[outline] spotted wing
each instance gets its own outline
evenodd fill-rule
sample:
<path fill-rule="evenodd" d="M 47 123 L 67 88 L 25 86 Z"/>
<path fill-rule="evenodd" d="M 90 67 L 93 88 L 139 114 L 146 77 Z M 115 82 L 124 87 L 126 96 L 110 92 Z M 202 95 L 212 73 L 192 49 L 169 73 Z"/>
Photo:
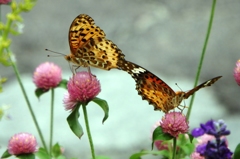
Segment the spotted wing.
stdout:
<path fill-rule="evenodd" d="M 106 36 L 103 30 L 102 30 L 97 26 L 95 24 L 93 19 L 89 16 L 85 14 L 81 14 L 75 18 L 72 23 L 69 29 L 69 43 L 70 49 L 72 54 L 75 54 L 77 50 L 83 46 L 85 44 L 92 38 L 99 37 L 103 38 Z"/>
<path fill-rule="evenodd" d="M 144 68 L 133 63 L 128 61 L 123 61 L 123 62 L 119 64 L 123 70 L 127 72 L 133 77 L 136 82 L 136 88 L 138 92 L 138 94 L 142 96 L 142 99 L 146 100 L 151 104 L 153 105 L 155 110 L 162 110 L 163 112 L 167 112 L 172 109 L 174 109 L 174 104 L 173 106 L 172 100 L 176 95 L 174 91 L 162 80 L 152 73 Z"/>
<path fill-rule="evenodd" d="M 76 66 L 81 67 L 81 66 L 90 68 L 89 67 L 91 66 L 99 68 L 106 70 L 110 70 L 112 68 L 118 68 L 117 64 L 119 59 L 124 59 L 124 55 L 120 49 L 111 41 L 105 38 L 105 33 L 99 27 L 95 25 L 94 20 L 89 16 L 85 14 L 80 14 L 79 16 L 74 19 L 70 27 L 69 32 L 69 43 L 71 52 L 70 54 L 65 56 L 65 59 L 75 64 Z"/>
<path fill-rule="evenodd" d="M 199 85 L 187 92 L 185 92 L 184 99 L 186 99 L 200 89 L 205 87 L 210 86 L 213 84 L 223 76 L 219 76 L 217 77 L 216 77 L 206 81 L 203 83 Z"/>
<path fill-rule="evenodd" d="M 112 68 L 118 68 L 118 66 L 117 64 L 119 60 L 123 60 L 124 59 L 124 55 L 120 49 L 110 40 L 103 38 L 97 37 L 95 38 L 91 38 L 89 42 L 84 45 L 83 44 L 83 48 L 80 48 L 76 56 L 78 57 L 90 65 L 95 67 L 100 68 L 107 70 L 109 70 Z"/>

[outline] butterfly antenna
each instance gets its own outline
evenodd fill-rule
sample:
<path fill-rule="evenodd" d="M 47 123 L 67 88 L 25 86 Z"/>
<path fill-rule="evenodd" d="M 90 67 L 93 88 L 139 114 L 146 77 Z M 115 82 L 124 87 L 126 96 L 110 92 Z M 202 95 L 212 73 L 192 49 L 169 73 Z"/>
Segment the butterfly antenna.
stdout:
<path fill-rule="evenodd" d="M 49 56 L 53 57 L 58 57 L 60 55 L 63 56 L 67 56 L 65 54 L 57 52 L 47 49 L 44 50 L 47 51 L 54 53 L 59 55 L 48 55 L 46 56 L 51 57 Z"/>
<path fill-rule="evenodd" d="M 179 91 L 184 91 L 180 88 L 182 87 L 178 87 L 180 86 L 176 83 L 174 84 L 181 90 Z"/>

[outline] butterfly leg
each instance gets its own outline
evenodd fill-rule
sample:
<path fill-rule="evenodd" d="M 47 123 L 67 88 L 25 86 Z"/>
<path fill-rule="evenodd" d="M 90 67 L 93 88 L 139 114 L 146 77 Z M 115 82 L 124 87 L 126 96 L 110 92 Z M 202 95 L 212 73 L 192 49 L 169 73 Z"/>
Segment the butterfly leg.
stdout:
<path fill-rule="evenodd" d="M 90 78 L 92 81 L 92 76 L 97 77 L 91 73 L 91 69 L 88 65 L 88 70 Z"/>
<path fill-rule="evenodd" d="M 78 68 L 80 68 L 80 66 L 76 65 L 72 65 L 70 69 L 71 69 L 71 71 L 73 74 L 74 76 L 76 73 Z"/>
<path fill-rule="evenodd" d="M 82 66 L 77 65 L 74 65 L 70 66 L 70 68 L 74 76 L 77 72 L 77 69 L 81 67 Z M 90 78 L 91 80 L 93 75 L 95 78 L 96 76 L 91 73 L 91 70 L 89 66 L 85 66 L 87 67 Z"/>
<path fill-rule="evenodd" d="M 77 69 L 81 67 L 80 66 L 76 66 L 75 64 L 74 74 L 78 73 L 77 72 Z"/>
<path fill-rule="evenodd" d="M 181 112 L 182 113 L 185 108 L 189 108 L 185 105 L 180 105 L 176 108 L 179 109 Z M 181 107 L 181 108 L 180 109 L 180 107 Z"/>

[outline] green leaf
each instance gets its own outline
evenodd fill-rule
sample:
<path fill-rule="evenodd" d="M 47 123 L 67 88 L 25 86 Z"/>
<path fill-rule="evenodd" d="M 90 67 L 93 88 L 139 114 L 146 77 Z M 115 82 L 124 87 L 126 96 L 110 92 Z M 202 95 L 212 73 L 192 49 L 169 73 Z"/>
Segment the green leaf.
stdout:
<path fill-rule="evenodd" d="M 189 133 L 188 132 L 189 139 L 192 144 L 194 137 L 195 136 L 193 136 Z"/>
<path fill-rule="evenodd" d="M 104 123 L 104 121 L 108 118 L 109 114 L 109 107 L 107 101 L 104 100 L 96 97 L 93 99 L 92 100 L 92 101 L 99 105 L 103 110 L 104 112 L 104 119 L 103 117 L 102 123 Z"/>
<path fill-rule="evenodd" d="M 0 63 L 1 63 L 5 66 L 12 66 L 12 62 L 9 61 L 9 56 L 5 54 L 2 54 L 0 58 Z"/>
<path fill-rule="evenodd" d="M 97 156 L 94 158 L 99 159 L 111 159 L 109 157 L 105 156 Z"/>
<path fill-rule="evenodd" d="M 34 154 L 36 154 L 36 157 L 37 155 L 39 159 L 51 159 L 51 157 L 48 153 L 44 148 L 39 148 L 38 152 Z"/>
<path fill-rule="evenodd" d="M 62 155 L 61 155 L 56 158 L 57 159 L 66 159 L 66 157 Z"/>
<path fill-rule="evenodd" d="M 130 156 L 130 159 L 141 159 L 141 156 L 148 155 L 162 155 L 166 153 L 163 151 L 142 151 L 137 153 L 136 153 Z"/>
<path fill-rule="evenodd" d="M 194 151 L 195 149 L 195 145 L 192 143 L 186 143 L 185 145 L 181 145 L 180 147 L 183 151 L 186 156 L 187 156 L 191 155 Z"/>
<path fill-rule="evenodd" d="M 2 84 L 6 82 L 7 80 L 7 78 L 5 77 L 0 77 L 0 83 Z"/>
<path fill-rule="evenodd" d="M 23 155 L 18 155 L 17 158 L 22 159 L 35 159 L 35 155 L 33 154 L 21 154 Z"/>
<path fill-rule="evenodd" d="M 36 0 L 25 0 L 24 2 L 26 3 L 21 3 L 23 4 L 19 6 L 21 7 L 19 7 L 22 11 L 27 12 L 31 10 L 32 10 L 32 9 L 35 5 L 36 4 Z"/>
<path fill-rule="evenodd" d="M 40 98 L 41 94 L 42 96 L 43 94 L 48 92 L 49 91 L 41 88 L 37 88 L 35 91 L 35 96 L 36 94 L 37 98 Z"/>
<path fill-rule="evenodd" d="M 53 157 L 57 157 L 61 155 L 62 153 L 61 152 L 61 148 L 59 144 L 57 142 L 52 148 L 52 155 Z"/>
<path fill-rule="evenodd" d="M 40 88 L 38 88 L 35 90 L 35 94 L 39 99 L 42 94 L 43 96 L 43 94 L 48 92 L 49 90 L 44 89 Z M 58 87 L 61 88 L 67 89 L 67 83 L 68 81 L 63 79 L 58 85 L 56 88 Z"/>
<path fill-rule="evenodd" d="M 19 35 L 21 33 L 17 31 L 18 30 L 10 29 L 10 33 L 14 35 Z"/>
<path fill-rule="evenodd" d="M 193 152 L 195 148 L 195 142 L 192 140 L 194 139 L 192 135 L 190 134 L 188 134 L 188 136 L 185 134 L 179 134 L 178 138 L 177 139 L 177 147 L 180 148 L 180 151 L 179 151 L 182 156 L 188 156 L 193 153 Z"/>
<path fill-rule="evenodd" d="M 58 87 L 62 88 L 67 89 L 67 86 L 68 80 L 62 79 L 64 80 L 60 80 L 62 81 L 58 84 L 57 88 Z"/>
<path fill-rule="evenodd" d="M 7 78 L 3 77 L 0 77 L 0 93 L 3 92 L 2 85 L 4 83 L 7 81 Z"/>
<path fill-rule="evenodd" d="M 159 125 L 154 131 L 152 137 L 152 148 L 153 150 L 154 143 L 155 141 L 160 140 L 165 141 L 170 140 L 174 137 L 170 135 L 171 134 L 165 133 L 163 132 L 161 127 Z"/>
<path fill-rule="evenodd" d="M 80 116 L 79 111 L 79 109 L 81 105 L 81 103 L 78 103 L 75 108 L 67 118 L 67 122 L 68 122 L 70 128 L 73 132 L 78 138 L 81 138 L 82 134 L 83 136 L 83 131 L 81 126 L 78 120 L 79 116 Z"/>
<path fill-rule="evenodd" d="M 233 159 L 239 159 L 240 157 L 240 143 L 239 143 L 236 148 L 233 155 Z"/>
<path fill-rule="evenodd" d="M 3 153 L 4 154 L 0 157 L 3 158 L 7 158 L 13 155 L 9 154 L 8 149 Z"/>

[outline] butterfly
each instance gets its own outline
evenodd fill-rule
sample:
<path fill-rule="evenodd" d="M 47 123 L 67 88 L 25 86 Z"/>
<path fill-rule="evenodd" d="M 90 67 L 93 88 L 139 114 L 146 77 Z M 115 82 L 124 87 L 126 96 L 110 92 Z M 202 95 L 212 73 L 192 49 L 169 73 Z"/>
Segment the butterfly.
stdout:
<path fill-rule="evenodd" d="M 69 37 L 68 35 L 70 49 L 71 53 L 65 56 L 65 60 L 72 62 L 77 68 L 82 66 L 83 67 L 88 67 L 89 71 L 91 66 L 105 70 L 109 70 L 113 68 L 118 68 L 117 63 L 119 59 L 124 59 L 124 55 L 122 52 L 112 41 L 105 38 L 106 35 L 103 30 L 96 26 L 93 19 L 89 16 L 85 14 L 79 14 L 73 21 L 69 29 Z"/>
<path fill-rule="evenodd" d="M 154 106 L 154 110 L 161 110 L 165 113 L 166 113 L 180 105 L 183 99 L 186 99 L 200 89 L 205 87 L 210 86 L 223 76 L 221 76 L 215 77 L 203 83 L 188 91 L 184 92 L 185 91 L 180 91 L 176 92 L 162 80 L 152 73 L 144 68 L 133 63 L 128 61 L 123 61 L 125 62 L 120 62 L 119 65 L 123 71 L 125 71 L 129 73 L 134 79 L 136 83 L 136 91 L 137 89 L 139 95 L 142 96 L 142 99 L 147 101 Z"/>

